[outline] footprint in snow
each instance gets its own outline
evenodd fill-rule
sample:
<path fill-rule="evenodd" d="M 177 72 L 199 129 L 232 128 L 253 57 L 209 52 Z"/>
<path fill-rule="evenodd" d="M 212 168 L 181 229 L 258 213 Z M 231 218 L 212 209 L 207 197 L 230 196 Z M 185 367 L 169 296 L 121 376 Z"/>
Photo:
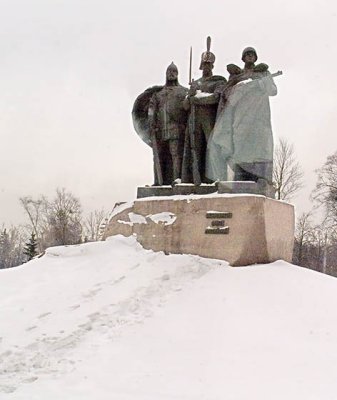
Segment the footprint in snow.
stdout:
<path fill-rule="evenodd" d="M 44 318 L 49 315 L 51 314 L 51 312 L 47 312 L 45 313 L 44 313 L 38 316 L 37 318 L 40 319 Z"/>
<path fill-rule="evenodd" d="M 38 377 L 34 376 L 27 378 L 22 381 L 24 383 L 32 383 L 38 379 Z"/>
<path fill-rule="evenodd" d="M 13 393 L 16 389 L 16 387 L 12 386 L 0 386 L 0 391 L 1 391 L 5 393 Z"/>
<path fill-rule="evenodd" d="M 82 297 L 85 298 L 89 298 L 93 297 L 99 292 L 103 289 L 99 288 L 98 288 L 96 289 L 90 290 L 89 292 L 82 294 Z"/>
<path fill-rule="evenodd" d="M 89 321 L 93 321 L 97 320 L 100 315 L 100 313 L 98 312 L 94 312 L 96 313 L 91 313 L 93 314 L 88 315 L 88 318 L 91 320 Z"/>
<path fill-rule="evenodd" d="M 31 331 L 37 328 L 37 326 L 35 325 L 30 327 L 29 327 L 24 330 L 28 332 L 29 331 Z"/>
<path fill-rule="evenodd" d="M 120 282 L 125 279 L 125 276 L 121 276 L 121 277 L 115 280 L 115 282 L 114 280 L 112 284 L 116 284 Z"/>
<path fill-rule="evenodd" d="M 92 326 L 91 322 L 89 322 L 82 324 L 78 325 L 78 327 L 83 329 L 87 331 L 91 331 L 92 330 Z"/>

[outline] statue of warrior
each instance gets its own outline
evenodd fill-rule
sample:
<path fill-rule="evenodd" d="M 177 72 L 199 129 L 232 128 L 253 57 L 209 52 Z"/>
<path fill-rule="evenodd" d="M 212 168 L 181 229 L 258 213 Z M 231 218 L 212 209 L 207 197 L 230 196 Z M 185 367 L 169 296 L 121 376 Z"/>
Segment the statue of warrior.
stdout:
<path fill-rule="evenodd" d="M 271 75 L 268 69 L 268 65 L 262 63 L 256 65 L 257 53 L 253 47 L 243 49 L 242 58 L 244 65 L 243 69 L 233 64 L 227 66 L 230 77 L 222 92 L 218 110 L 217 121 L 208 144 L 207 155 L 207 176 L 211 179 L 225 180 L 227 176 L 227 165 L 234 173 L 234 180 L 245 180 L 258 182 L 267 194 L 271 191 L 272 183 L 273 151 L 273 138 L 271 124 L 269 97 L 277 95 L 277 89 L 272 76 L 282 75 L 281 71 Z"/>
<path fill-rule="evenodd" d="M 163 86 L 156 86 L 148 89 L 136 99 L 133 110 L 133 119 L 135 130 L 147 144 L 151 146 L 153 150 L 154 166 L 154 185 L 170 185 L 174 181 L 181 177 L 181 169 L 186 126 L 187 124 L 187 113 L 183 106 L 183 102 L 189 90 L 178 83 L 178 70 L 173 61 L 168 67 L 166 73 L 166 84 Z"/>
<path fill-rule="evenodd" d="M 221 76 L 214 76 L 212 71 L 214 67 L 215 56 L 210 50 L 211 38 L 207 37 L 207 51 L 202 54 L 199 68 L 202 72 L 202 76 L 195 81 L 191 80 L 190 84 L 191 86 L 184 104 L 185 109 L 189 111 L 189 120 L 184 149 L 183 172 L 183 181 L 198 184 L 209 181 L 205 175 L 206 149 L 208 140 L 215 124 L 219 96 L 213 95 L 218 87 L 226 83 L 226 79 Z"/>

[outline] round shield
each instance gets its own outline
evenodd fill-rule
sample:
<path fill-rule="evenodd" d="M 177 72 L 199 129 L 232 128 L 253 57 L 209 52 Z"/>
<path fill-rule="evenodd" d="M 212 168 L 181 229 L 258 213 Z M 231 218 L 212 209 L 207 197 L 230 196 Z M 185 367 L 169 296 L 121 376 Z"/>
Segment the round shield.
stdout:
<path fill-rule="evenodd" d="M 161 90 L 164 86 L 154 86 L 149 88 L 144 92 L 137 97 L 134 103 L 132 111 L 132 116 L 134 128 L 139 136 L 147 145 L 151 146 L 150 134 L 149 129 L 148 113 L 149 103 L 151 98 L 153 94 Z"/>

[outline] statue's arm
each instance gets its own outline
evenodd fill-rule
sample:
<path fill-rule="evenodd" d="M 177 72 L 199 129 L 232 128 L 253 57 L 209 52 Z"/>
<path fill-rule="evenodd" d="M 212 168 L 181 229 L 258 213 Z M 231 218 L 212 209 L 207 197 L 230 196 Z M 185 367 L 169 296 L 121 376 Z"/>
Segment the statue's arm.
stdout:
<path fill-rule="evenodd" d="M 193 101 L 194 104 L 199 105 L 208 105 L 217 104 L 220 96 L 219 93 L 214 93 L 212 94 L 207 95 L 200 97 L 197 96 L 199 95 L 194 96 Z"/>
<path fill-rule="evenodd" d="M 218 104 L 221 96 L 222 96 L 227 84 L 227 81 L 223 78 L 216 86 L 213 93 L 209 93 L 201 92 L 200 91 L 193 96 L 193 103 L 196 105 L 211 105 Z"/>
<path fill-rule="evenodd" d="M 198 82 L 196 81 L 192 81 L 192 82 L 184 100 L 183 101 L 183 107 L 185 111 L 189 111 L 191 107 L 191 103 L 195 104 L 194 103 L 195 95 L 196 95 L 198 86 Z"/>
<path fill-rule="evenodd" d="M 277 88 L 275 83 L 270 73 L 268 72 L 267 71 L 267 75 L 264 77 L 258 80 L 259 86 L 261 90 L 269 96 L 273 96 L 277 95 Z"/>

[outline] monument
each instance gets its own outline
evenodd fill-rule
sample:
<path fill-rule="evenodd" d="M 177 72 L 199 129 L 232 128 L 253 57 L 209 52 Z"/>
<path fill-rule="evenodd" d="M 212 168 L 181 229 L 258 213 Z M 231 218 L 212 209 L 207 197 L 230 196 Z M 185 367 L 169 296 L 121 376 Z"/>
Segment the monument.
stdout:
<path fill-rule="evenodd" d="M 255 48 L 249 47 L 242 52 L 243 69 L 233 64 L 227 66 L 230 74 L 228 83 L 219 94 L 221 99 L 221 104 L 213 131 L 207 147 L 207 168 L 206 175 L 212 180 L 227 180 L 229 167 L 233 173 L 235 181 L 250 181 L 258 183 L 265 189 L 265 194 L 270 195 L 272 191 L 273 141 L 269 101 L 269 96 L 277 95 L 277 89 L 272 77 L 282 74 L 281 72 L 271 75 L 266 64 L 255 65 L 257 54 Z"/>
<path fill-rule="evenodd" d="M 211 42 L 211 38 L 207 37 L 207 50 L 201 56 L 201 60 L 199 69 L 202 70 L 202 76 L 195 81 L 190 77 L 190 89 L 184 101 L 184 108 L 189 111 L 188 126 L 186 133 L 182 174 L 182 182 L 192 182 L 197 185 L 210 182 L 206 175 L 206 149 L 208 141 L 215 124 L 217 111 L 217 99 L 212 96 L 219 86 L 226 82 L 225 78 L 221 76 L 213 75 L 215 56 L 210 50 Z"/>
<path fill-rule="evenodd" d="M 132 113 L 135 131 L 153 149 L 154 184 L 138 188 L 137 199 L 112 213 L 104 235 L 105 237 L 115 234 L 136 235 L 138 240 L 145 248 L 168 253 L 185 253 L 226 260 L 234 266 L 271 262 L 278 259 L 291 261 L 294 236 L 294 210 L 292 205 L 274 199 L 272 180 L 273 156 L 273 140 L 270 113 L 269 97 L 277 95 L 277 89 L 273 78 L 283 73 L 270 74 L 268 64 L 255 64 L 258 58 L 256 49 L 248 47 L 243 50 L 241 58 L 244 64 L 242 68 L 234 64 L 227 65 L 229 79 L 213 74 L 215 56 L 211 51 L 211 38 L 207 37 L 206 51 L 201 56 L 200 68 L 202 76 L 194 81 L 191 76 L 192 58 L 190 54 L 190 89 L 185 88 L 178 83 L 178 68 L 172 62 L 167 69 L 165 86 L 152 86 L 136 98 Z M 275 223 L 282 220 L 282 225 Z"/>
<path fill-rule="evenodd" d="M 154 177 L 154 186 L 170 185 L 175 180 L 181 177 L 181 171 L 185 133 L 187 122 L 187 113 L 183 106 L 183 102 L 189 90 L 178 84 L 178 70 L 173 61 L 168 67 L 166 73 L 166 84 L 163 86 L 156 86 L 148 89 L 136 99 L 133 111 L 133 118 L 135 129 L 145 142 L 151 146 L 153 151 Z"/>

